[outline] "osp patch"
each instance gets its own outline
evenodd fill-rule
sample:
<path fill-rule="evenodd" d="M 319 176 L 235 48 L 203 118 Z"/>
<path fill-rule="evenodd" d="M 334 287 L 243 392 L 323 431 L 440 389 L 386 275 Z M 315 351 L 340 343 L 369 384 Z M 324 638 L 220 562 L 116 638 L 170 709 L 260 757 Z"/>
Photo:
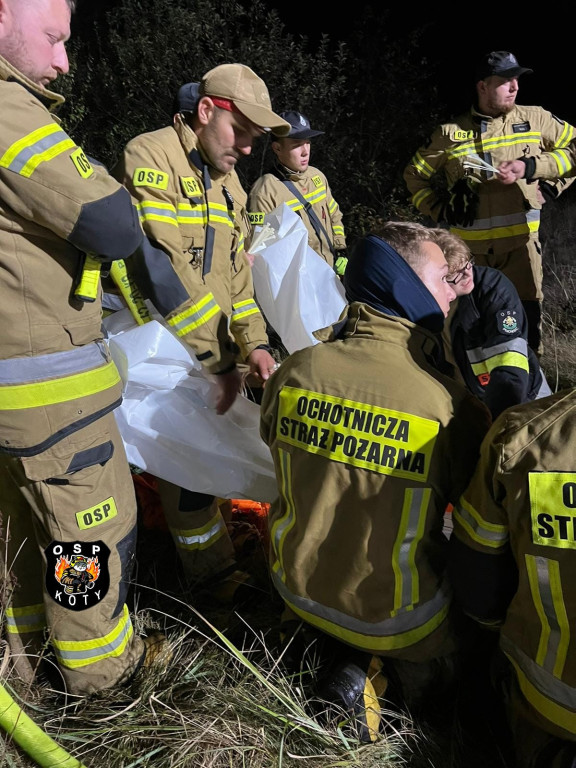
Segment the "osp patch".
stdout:
<path fill-rule="evenodd" d="M 513 310 L 501 310 L 497 312 L 497 323 L 499 331 L 506 334 L 512 334 L 518 332 L 518 322 L 516 316 L 516 312 Z"/>
<path fill-rule="evenodd" d="M 87 542 L 64 542 L 54 541 L 45 549 L 46 561 L 46 576 L 45 580 L 46 590 L 53 600 L 61 606 L 76 611 L 82 611 L 99 603 L 106 595 L 110 587 L 109 564 L 110 549 L 101 541 Z"/>

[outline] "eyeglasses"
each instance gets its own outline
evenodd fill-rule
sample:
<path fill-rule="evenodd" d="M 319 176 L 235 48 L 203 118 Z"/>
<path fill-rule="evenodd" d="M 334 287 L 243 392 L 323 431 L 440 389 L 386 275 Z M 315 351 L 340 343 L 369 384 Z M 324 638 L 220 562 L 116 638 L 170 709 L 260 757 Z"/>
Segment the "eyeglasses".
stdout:
<path fill-rule="evenodd" d="M 471 270 L 475 263 L 474 259 L 475 258 L 471 257 L 462 268 L 455 274 L 453 278 L 446 278 L 446 282 L 455 285 L 459 283 L 466 275 L 467 271 Z"/>

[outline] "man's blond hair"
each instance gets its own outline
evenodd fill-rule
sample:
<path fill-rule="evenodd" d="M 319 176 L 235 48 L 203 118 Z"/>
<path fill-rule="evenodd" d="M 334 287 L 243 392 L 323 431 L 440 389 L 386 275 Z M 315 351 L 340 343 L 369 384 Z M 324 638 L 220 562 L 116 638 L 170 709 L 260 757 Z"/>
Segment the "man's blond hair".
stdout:
<path fill-rule="evenodd" d="M 418 274 L 428 257 L 421 252 L 421 243 L 427 241 L 436 242 L 433 230 L 417 222 L 406 222 L 388 221 L 374 228 L 370 234 L 380 237 L 396 250 L 403 259 Z"/>
<path fill-rule="evenodd" d="M 471 253 L 467 244 L 457 235 L 443 228 L 435 228 L 431 230 L 433 236 L 432 238 L 443 252 L 449 268 L 449 273 L 452 275 L 464 269 L 471 257 Z"/>

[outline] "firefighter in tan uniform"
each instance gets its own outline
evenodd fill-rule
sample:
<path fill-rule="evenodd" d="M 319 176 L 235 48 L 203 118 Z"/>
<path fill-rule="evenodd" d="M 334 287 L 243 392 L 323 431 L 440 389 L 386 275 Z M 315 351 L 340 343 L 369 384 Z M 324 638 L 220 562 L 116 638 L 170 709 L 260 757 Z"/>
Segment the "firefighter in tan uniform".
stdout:
<path fill-rule="evenodd" d="M 518 768 L 572 768 L 576 761 L 576 607 L 574 592 L 576 580 L 576 465 L 574 445 L 576 430 L 576 388 L 508 409 L 495 421 L 484 441 L 476 472 L 454 511 L 454 529 L 451 541 L 451 568 L 456 596 L 463 609 L 481 625 L 499 630 L 499 645 L 502 655 L 495 667 L 494 676 L 499 695 L 503 690 L 513 734 Z"/>
<path fill-rule="evenodd" d="M 142 242 L 142 232 L 129 194 L 101 168 L 94 167 L 52 114 L 64 98 L 46 89 L 48 83 L 69 68 L 64 44 L 69 38 L 72 3 L 65 0 L 39 0 L 32 5 L 4 0 L 0 17 L 0 89 L 2 108 L 0 139 L 0 321 L 0 513 L 4 551 L 12 582 L 5 618 L 7 638 L 21 674 L 28 675 L 48 636 L 67 691 L 84 695 L 126 680 L 145 659 L 146 643 L 134 633 L 126 602 L 135 549 L 136 506 L 130 471 L 112 410 L 121 402 L 122 380 L 102 340 L 100 291 L 96 277 L 89 303 L 74 295 L 86 254 L 95 253 L 105 262 L 132 253 Z M 87 589 L 69 590 L 73 564 L 82 563 L 86 576 L 77 576 Z"/>
<path fill-rule="evenodd" d="M 299 112 L 287 111 L 279 114 L 290 124 L 290 132 L 284 137 L 273 134 L 271 147 L 276 157 L 275 169 L 261 177 L 252 185 L 249 195 L 249 214 L 251 225 L 256 226 L 263 223 L 265 214 L 272 211 L 283 203 L 300 215 L 307 229 L 309 246 L 342 276 L 347 264 L 345 235 L 340 208 L 333 196 L 326 177 L 320 170 L 309 165 L 312 138 L 324 133 L 311 128 L 309 120 Z"/>
<path fill-rule="evenodd" d="M 537 354 L 541 353 L 542 254 L 539 238 L 540 214 L 543 198 L 557 196 L 570 181 L 561 181 L 555 185 L 531 183 L 521 179 L 510 185 L 499 184 L 497 169 L 500 164 L 520 157 L 533 158 L 546 151 L 554 154 L 561 163 L 571 163 L 565 151 L 575 137 L 574 127 L 540 107 L 517 105 L 518 77 L 533 70 L 522 67 L 510 52 L 496 51 L 485 56 L 476 73 L 477 103 L 467 112 L 436 129 L 427 144 L 420 147 L 404 170 L 404 178 L 415 208 L 461 237 L 468 244 L 477 264 L 500 269 L 515 285 L 526 312 L 529 328 L 528 343 Z M 448 197 L 440 188 L 439 173 L 447 185 Z M 563 175 L 558 171 L 556 179 Z"/>
<path fill-rule="evenodd" d="M 264 320 L 254 299 L 251 270 L 244 251 L 245 196 L 234 168 L 239 157 L 250 154 L 253 140 L 268 130 L 288 131 L 289 125 L 273 112 L 265 83 L 249 68 L 240 64 L 223 64 L 205 74 L 197 90 L 194 83 L 180 89 L 178 111 L 171 126 L 135 137 L 128 143 L 113 175 L 127 187 L 136 203 L 149 244 L 140 258 L 132 260 L 134 278 L 177 335 L 191 347 L 207 372 L 213 375 L 219 390 L 217 412 L 223 414 L 231 406 L 241 387 L 237 361 L 242 359 L 262 382 L 266 381 L 276 364 L 270 353 Z M 241 578 L 236 569 L 233 546 L 215 496 L 197 493 L 161 482 L 161 495 L 165 514 L 186 575 L 191 584 Z"/>
<path fill-rule="evenodd" d="M 408 222 L 384 225 L 380 236 L 363 237 L 350 258 L 344 281 L 350 304 L 346 318 L 334 327 L 330 340 L 297 352 L 284 361 L 265 387 L 262 405 L 261 435 L 272 451 L 280 495 L 270 509 L 269 526 L 271 541 L 270 565 L 273 582 L 289 611 L 316 630 L 342 642 L 344 662 L 328 673 L 320 698 L 335 699 L 359 718 L 361 739 L 375 740 L 378 727 L 378 670 L 391 662 L 401 680 L 407 670 L 436 668 L 448 677 L 448 659 L 455 651 L 450 612 L 451 598 L 444 572 L 447 542 L 442 533 L 444 509 L 465 488 L 477 459 L 479 445 L 490 423 L 488 410 L 462 386 L 438 370 L 443 360 L 438 334 L 455 293 L 446 281 L 449 267 L 426 227 Z M 429 692 L 422 690 L 407 703 L 413 710 Z"/>

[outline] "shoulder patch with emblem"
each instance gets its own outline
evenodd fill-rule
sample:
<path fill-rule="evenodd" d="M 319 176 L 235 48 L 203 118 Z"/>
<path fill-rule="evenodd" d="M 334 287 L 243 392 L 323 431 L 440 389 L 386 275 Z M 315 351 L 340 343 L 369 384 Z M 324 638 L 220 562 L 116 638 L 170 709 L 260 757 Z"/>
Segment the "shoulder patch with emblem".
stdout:
<path fill-rule="evenodd" d="M 518 330 L 518 323 L 515 310 L 499 310 L 496 314 L 498 331 L 508 334 L 515 334 Z"/>
<path fill-rule="evenodd" d="M 45 586 L 47 592 L 54 601 L 63 607 L 75 611 L 85 610 L 99 603 L 107 594 L 110 586 L 109 565 L 110 550 L 102 541 L 84 542 L 68 542 L 52 541 L 45 550 L 46 560 Z"/>
<path fill-rule="evenodd" d="M 70 156 L 72 161 L 78 172 L 82 178 L 88 178 L 94 174 L 94 170 L 82 148 L 78 147 Z"/>
<path fill-rule="evenodd" d="M 322 186 L 322 182 L 323 184 L 321 177 L 318 175 L 316 175 L 312 177 L 312 181 L 315 186 L 318 187 Z"/>
<path fill-rule="evenodd" d="M 140 167 L 135 169 L 132 179 L 132 182 L 135 187 L 145 187 L 156 188 L 164 190 L 168 188 L 169 175 L 166 173 L 157 169 Z"/>

